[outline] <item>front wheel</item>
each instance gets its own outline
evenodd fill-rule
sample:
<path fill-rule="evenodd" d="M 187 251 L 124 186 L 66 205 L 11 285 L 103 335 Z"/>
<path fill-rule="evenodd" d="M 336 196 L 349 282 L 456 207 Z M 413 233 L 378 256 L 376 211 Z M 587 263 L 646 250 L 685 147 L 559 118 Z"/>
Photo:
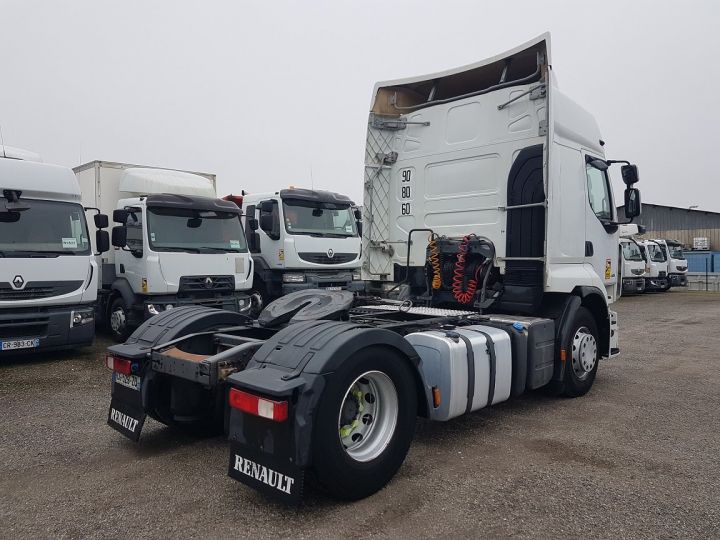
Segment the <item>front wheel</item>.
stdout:
<path fill-rule="evenodd" d="M 116 297 L 112 302 L 108 311 L 109 328 L 114 339 L 118 342 L 123 342 L 127 340 L 132 330 L 129 324 L 130 311 L 122 297 Z"/>
<path fill-rule="evenodd" d="M 564 380 L 562 394 L 568 397 L 578 397 L 587 393 L 593 385 L 597 373 L 599 356 L 599 343 L 597 326 L 594 318 L 588 309 L 580 307 L 575 316 L 567 343 L 563 343 L 563 348 L 566 352 Z"/>
<path fill-rule="evenodd" d="M 336 497 L 351 500 L 361 499 L 375 493 L 390 481 L 405 459 L 414 434 L 418 399 L 412 369 L 404 357 L 385 347 L 369 347 L 350 358 L 333 374 L 318 405 L 313 442 L 313 465 L 320 484 Z"/>

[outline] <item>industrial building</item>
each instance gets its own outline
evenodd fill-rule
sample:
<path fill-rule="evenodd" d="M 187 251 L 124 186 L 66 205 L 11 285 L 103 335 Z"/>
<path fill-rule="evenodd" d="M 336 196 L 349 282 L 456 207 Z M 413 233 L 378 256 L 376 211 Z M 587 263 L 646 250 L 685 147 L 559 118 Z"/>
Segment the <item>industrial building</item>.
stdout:
<path fill-rule="evenodd" d="M 709 243 L 708 250 L 720 250 L 720 213 L 693 209 L 643 203 L 642 208 L 642 215 L 634 221 L 646 228 L 646 237 L 653 238 L 673 239 L 683 243 L 686 249 L 692 249 L 695 238 L 707 238 Z M 617 211 L 619 216 L 624 216 L 624 207 L 620 206 Z"/>

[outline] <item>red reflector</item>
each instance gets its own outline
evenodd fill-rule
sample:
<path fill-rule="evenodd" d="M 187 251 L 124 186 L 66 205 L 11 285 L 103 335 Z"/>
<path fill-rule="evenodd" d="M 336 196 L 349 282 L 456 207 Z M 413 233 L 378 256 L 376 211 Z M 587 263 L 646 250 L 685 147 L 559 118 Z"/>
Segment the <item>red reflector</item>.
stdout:
<path fill-rule="evenodd" d="M 106 366 L 111 370 L 121 374 L 130 375 L 132 372 L 132 363 L 130 360 L 107 355 L 106 358 Z"/>
<path fill-rule="evenodd" d="M 284 422 L 288 417 L 288 401 L 275 401 L 257 396 L 231 387 L 229 394 L 229 404 L 230 406 L 246 413 L 265 418 L 278 422 Z"/>

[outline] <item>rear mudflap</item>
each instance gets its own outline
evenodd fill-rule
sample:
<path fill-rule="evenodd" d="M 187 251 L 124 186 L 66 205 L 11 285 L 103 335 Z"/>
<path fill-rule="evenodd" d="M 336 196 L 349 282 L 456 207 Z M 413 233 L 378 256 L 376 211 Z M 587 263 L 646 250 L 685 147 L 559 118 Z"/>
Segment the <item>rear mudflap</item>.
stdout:
<path fill-rule="evenodd" d="M 138 441 L 146 418 L 146 414 L 143 407 L 142 402 L 141 389 L 136 390 L 115 382 L 116 374 L 113 375 L 111 402 L 108 414 L 107 424 L 134 442 Z"/>

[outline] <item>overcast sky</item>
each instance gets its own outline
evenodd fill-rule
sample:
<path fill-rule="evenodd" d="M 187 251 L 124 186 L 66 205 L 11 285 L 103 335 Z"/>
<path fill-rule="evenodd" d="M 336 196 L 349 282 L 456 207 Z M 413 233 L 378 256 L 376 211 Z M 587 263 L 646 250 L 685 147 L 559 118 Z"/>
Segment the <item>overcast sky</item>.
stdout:
<path fill-rule="evenodd" d="M 639 164 L 643 201 L 720 211 L 720 177 L 718 170 L 720 111 L 720 1 L 565 2 L 553 1 L 292 1 L 66 0 L 0 0 L 0 123 L 6 144 L 38 151 L 46 161 L 72 166 L 97 159 L 217 173 L 219 194 L 300 186 L 313 187 L 345 192 L 359 202 L 362 194 L 364 139 L 372 86 L 377 81 L 428 73 L 466 64 L 500 53 L 548 30 L 552 33 L 552 62 L 562 90 L 597 116 L 610 158 L 630 160 Z M 620 198 L 621 182 L 616 182 L 616 198 Z"/>

